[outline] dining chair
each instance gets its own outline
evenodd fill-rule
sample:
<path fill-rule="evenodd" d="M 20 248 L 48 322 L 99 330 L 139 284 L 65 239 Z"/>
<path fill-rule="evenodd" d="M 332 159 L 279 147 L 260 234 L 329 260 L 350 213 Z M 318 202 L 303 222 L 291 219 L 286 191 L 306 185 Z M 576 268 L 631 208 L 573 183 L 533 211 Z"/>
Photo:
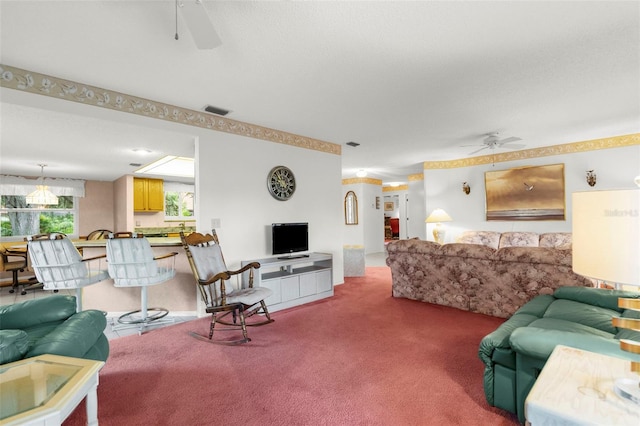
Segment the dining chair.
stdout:
<path fill-rule="evenodd" d="M 0 272 L 12 272 L 12 282 L 10 290 L 9 288 L 9 293 L 13 293 L 20 287 L 19 278 L 19 272 L 23 272 L 27 267 L 27 251 L 21 252 L 13 251 L 6 248 L 0 244 Z M 26 294 L 26 292 L 23 288 L 22 295 Z"/>

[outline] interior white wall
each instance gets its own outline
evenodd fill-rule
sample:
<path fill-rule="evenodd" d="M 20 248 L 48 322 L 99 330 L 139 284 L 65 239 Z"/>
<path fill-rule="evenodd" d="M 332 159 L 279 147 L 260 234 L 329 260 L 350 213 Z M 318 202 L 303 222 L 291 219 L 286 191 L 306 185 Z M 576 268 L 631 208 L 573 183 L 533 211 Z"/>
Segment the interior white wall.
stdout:
<path fill-rule="evenodd" d="M 447 230 L 445 242 L 453 242 L 462 231 L 469 230 L 522 231 L 543 232 L 571 232 L 572 222 L 571 194 L 577 191 L 634 188 L 634 177 L 640 174 L 640 146 L 622 147 L 538 158 L 468 167 L 448 169 L 424 169 L 424 185 L 427 215 L 436 208 L 443 208 L 454 220 L 444 224 Z M 516 167 L 564 163 L 565 183 L 565 221 L 485 221 L 485 193 L 484 176 L 487 171 L 508 169 Z M 597 185 L 591 188 L 586 181 L 586 170 L 593 170 L 597 175 Z M 466 181 L 472 189 L 469 195 L 464 195 L 461 184 Z M 434 224 L 427 224 L 427 239 L 433 241 L 432 231 Z"/>
<path fill-rule="evenodd" d="M 353 183 L 342 185 L 342 206 L 341 210 L 344 233 L 344 245 L 360 245 L 364 246 L 365 254 L 374 253 L 378 253 L 384 251 L 384 209 L 382 189 L 381 184 L 364 183 Z M 348 225 L 344 224 L 344 197 L 348 191 L 352 191 L 356 194 L 358 201 L 358 225 Z M 376 198 L 380 200 L 376 209 Z"/>
<path fill-rule="evenodd" d="M 362 213 L 362 200 L 364 200 L 363 185 L 361 184 L 349 184 L 347 185 L 342 185 L 342 205 L 341 209 L 343 229 L 343 243 L 346 245 L 364 245 L 364 230 L 365 228 Z M 357 214 L 357 224 L 351 225 L 345 225 L 344 199 L 348 191 L 352 191 L 356 194 L 358 211 Z"/>
<path fill-rule="evenodd" d="M 220 226 L 216 228 L 229 267 L 239 267 L 241 261 L 271 257 L 270 234 L 271 224 L 282 222 L 309 222 L 309 251 L 333 254 L 333 275 L 334 285 L 344 282 L 342 244 L 344 222 L 342 212 L 343 199 L 341 179 L 341 156 L 219 132 L 207 132 L 201 134 L 196 143 L 196 215 L 198 232 L 208 232 L 212 227 L 212 219 L 220 219 Z M 289 201 L 279 201 L 272 197 L 267 189 L 267 175 L 272 168 L 279 165 L 288 166 L 296 177 L 296 191 Z"/>
<path fill-rule="evenodd" d="M 374 253 L 378 253 L 384 251 L 384 213 L 382 185 L 363 184 L 363 196 L 361 204 L 361 210 L 364 223 L 364 240 L 365 254 Z M 380 200 L 376 209 L 376 199 Z"/>
<path fill-rule="evenodd" d="M 407 219 L 406 223 L 407 231 L 407 238 L 415 238 L 426 239 L 426 230 L 424 221 L 427 217 L 426 208 L 425 187 L 422 181 L 409 181 L 408 185 L 409 189 L 407 195 Z"/>

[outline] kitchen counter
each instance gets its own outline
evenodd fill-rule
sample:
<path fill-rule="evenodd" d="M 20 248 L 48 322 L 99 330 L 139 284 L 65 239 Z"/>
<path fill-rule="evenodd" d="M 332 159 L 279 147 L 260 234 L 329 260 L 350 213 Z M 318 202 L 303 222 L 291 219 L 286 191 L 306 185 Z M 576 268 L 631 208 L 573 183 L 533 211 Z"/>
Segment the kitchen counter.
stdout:
<path fill-rule="evenodd" d="M 157 237 L 178 236 L 181 231 L 182 231 L 188 234 L 195 231 L 195 226 L 187 226 L 183 227 L 140 227 L 134 228 L 134 232 L 138 233 L 142 233 L 145 237 Z"/>
<path fill-rule="evenodd" d="M 179 237 L 146 237 L 152 247 L 169 247 L 176 246 L 181 247 L 182 245 L 181 241 Z M 106 240 L 102 239 L 100 240 L 74 240 L 74 244 L 77 248 L 100 247 L 106 247 Z"/>

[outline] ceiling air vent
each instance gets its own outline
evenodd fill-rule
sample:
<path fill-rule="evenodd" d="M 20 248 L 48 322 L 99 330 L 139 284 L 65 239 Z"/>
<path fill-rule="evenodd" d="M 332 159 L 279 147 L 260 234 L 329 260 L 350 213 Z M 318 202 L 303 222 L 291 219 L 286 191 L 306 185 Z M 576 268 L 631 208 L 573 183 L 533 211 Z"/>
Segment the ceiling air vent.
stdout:
<path fill-rule="evenodd" d="M 231 111 L 209 105 L 208 105 L 204 107 L 204 111 L 214 114 L 222 116 L 225 116 Z"/>
<path fill-rule="evenodd" d="M 352 147 L 356 147 L 360 145 L 360 144 L 356 142 L 350 141 L 351 142 L 347 142 L 346 145 L 348 145 Z"/>

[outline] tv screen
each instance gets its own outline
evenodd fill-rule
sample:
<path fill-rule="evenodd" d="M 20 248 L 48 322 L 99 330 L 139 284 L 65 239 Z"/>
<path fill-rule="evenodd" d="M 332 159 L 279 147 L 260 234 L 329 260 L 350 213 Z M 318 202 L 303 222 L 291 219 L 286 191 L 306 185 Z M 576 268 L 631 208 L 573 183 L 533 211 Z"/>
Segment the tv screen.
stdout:
<path fill-rule="evenodd" d="M 297 252 L 308 251 L 308 223 L 272 223 L 272 254 L 288 254 Z"/>

